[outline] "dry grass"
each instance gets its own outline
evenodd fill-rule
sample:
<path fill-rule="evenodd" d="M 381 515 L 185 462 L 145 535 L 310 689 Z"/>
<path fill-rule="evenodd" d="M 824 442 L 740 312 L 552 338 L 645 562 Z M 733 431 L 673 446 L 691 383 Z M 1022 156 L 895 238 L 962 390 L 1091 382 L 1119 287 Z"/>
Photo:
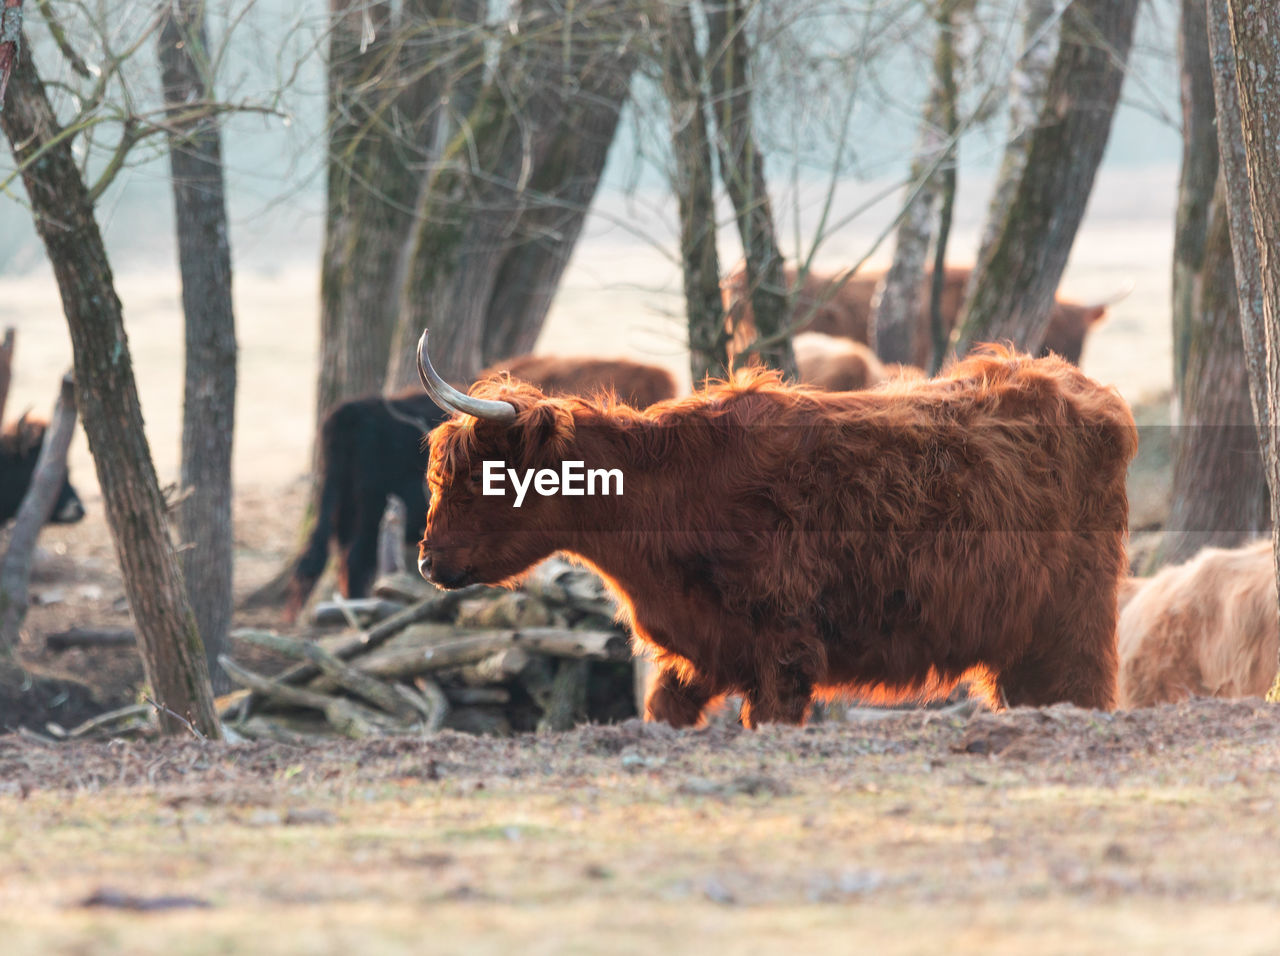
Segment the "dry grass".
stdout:
<path fill-rule="evenodd" d="M 1280 712 L 1252 702 L 1208 702 L 1111 716 L 1063 708 L 941 721 L 910 713 L 874 725 L 681 733 L 635 724 L 504 742 L 444 733 L 436 739 L 326 744 L 302 750 L 274 745 L 218 748 L 195 743 L 81 745 L 57 750 L 0 740 L 0 929 L 7 953 L 406 952 L 851 952 L 964 952 L 1267 951 L 1280 898 L 1275 793 Z M 82 907 L 80 901 L 105 888 L 149 898 L 176 894 L 208 902 L 209 908 L 143 913 Z"/>

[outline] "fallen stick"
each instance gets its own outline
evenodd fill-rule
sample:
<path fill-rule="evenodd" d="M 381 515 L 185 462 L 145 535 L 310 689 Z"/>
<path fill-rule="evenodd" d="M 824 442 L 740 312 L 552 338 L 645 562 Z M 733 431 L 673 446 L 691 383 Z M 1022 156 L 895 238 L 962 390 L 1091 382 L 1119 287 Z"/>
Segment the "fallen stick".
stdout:
<path fill-rule="evenodd" d="M 474 585 L 455 591 L 442 591 L 382 621 L 365 631 L 346 637 L 328 649 L 339 659 L 346 660 L 380 646 L 410 625 L 429 619 L 445 620 L 450 617 L 460 601 L 497 590 L 484 585 Z M 319 675 L 319 668 L 309 661 L 289 669 L 277 676 L 276 680 L 281 683 L 295 685 L 302 684 Z M 251 697 L 249 707 L 255 703 Z"/>
<path fill-rule="evenodd" d="M 499 652 L 515 648 L 557 657 L 590 660 L 622 661 L 629 658 L 628 641 L 618 632 L 586 631 L 549 628 L 533 628 L 514 630 L 465 631 L 453 639 L 441 638 L 449 633 L 431 625 L 420 632 L 408 627 L 395 645 L 361 657 L 355 664 L 360 671 L 383 678 L 404 678 L 475 664 Z M 330 691 L 338 684 L 329 676 L 319 676 L 308 685 L 316 691 Z M 414 643 L 421 633 L 422 643 Z"/>
<path fill-rule="evenodd" d="M 376 706 L 402 721 L 415 721 L 419 713 L 387 684 L 349 665 L 315 643 L 286 637 L 269 632 L 249 629 L 241 629 L 231 633 L 233 638 L 281 653 L 309 660 L 340 687 Z"/>
<path fill-rule="evenodd" d="M 355 629 L 365 627 L 371 622 L 384 620 L 404 609 L 404 603 L 378 598 L 361 598 L 345 599 L 335 594 L 335 599 L 327 602 L 320 602 L 315 605 L 311 615 L 312 623 L 318 626 L 330 626 L 344 623 Z"/>
<path fill-rule="evenodd" d="M 314 691 L 285 685 L 274 679 L 262 676 L 239 665 L 226 655 L 219 655 L 218 661 L 232 679 L 273 702 L 290 707 L 301 707 L 320 711 L 331 726 L 339 733 L 353 739 L 362 739 L 390 732 L 408 733 L 413 729 L 388 718 L 354 702 Z"/>
<path fill-rule="evenodd" d="M 133 646 L 136 642 L 136 635 L 132 629 L 92 628 L 77 628 L 45 635 L 46 650 L 58 653 L 74 648 L 100 649 Z"/>
<path fill-rule="evenodd" d="M 147 704 L 135 704 L 106 712 L 86 720 L 65 733 L 66 738 L 77 738 L 86 735 L 104 727 L 132 718 L 149 715 L 152 710 L 151 706 Z"/>

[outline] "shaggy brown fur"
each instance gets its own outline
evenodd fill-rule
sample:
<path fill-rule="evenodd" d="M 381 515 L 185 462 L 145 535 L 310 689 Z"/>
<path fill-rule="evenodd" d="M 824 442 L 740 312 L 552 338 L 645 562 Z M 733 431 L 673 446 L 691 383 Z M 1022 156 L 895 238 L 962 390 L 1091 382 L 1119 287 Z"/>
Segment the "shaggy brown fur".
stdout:
<path fill-rule="evenodd" d="M 600 572 L 619 597 L 638 639 L 653 647 L 661 673 L 648 700 L 648 715 L 680 727 L 697 723 L 710 700 L 729 692 L 745 696 L 744 722 L 802 722 L 814 695 L 847 692 L 882 701 L 944 695 L 965 676 L 996 706 L 1070 701 L 1089 708 L 1114 706 L 1116 589 L 1125 568 L 1126 466 L 1136 450 L 1137 432 L 1125 401 L 1057 357 L 1039 360 L 997 349 L 957 363 L 946 376 L 930 381 L 894 381 L 865 392 L 832 393 L 781 384 L 775 373 L 743 369 L 733 380 L 641 412 L 606 402 L 548 398 L 532 387 L 499 380 L 477 383 L 471 394 L 512 403 L 518 415 L 510 425 L 457 415 L 432 433 L 428 481 L 433 496 L 420 552 L 422 572 L 444 587 L 513 580 L 554 551 L 566 550 Z M 518 511 L 510 499 L 480 495 L 481 467 L 486 459 L 517 468 L 554 468 L 567 459 L 624 472 L 623 497 L 528 496 Z"/>
<path fill-rule="evenodd" d="M 637 408 L 645 408 L 660 401 L 675 397 L 677 389 L 673 376 L 663 368 L 622 359 L 602 359 L 533 355 L 525 355 L 498 362 L 481 373 L 478 379 L 483 380 L 505 372 L 515 379 L 537 385 L 546 393 L 588 397 L 611 391 L 624 403 Z"/>
<path fill-rule="evenodd" d="M 809 272 L 793 304 L 791 321 L 803 320 L 796 331 L 811 331 L 846 337 L 861 343 L 868 343 L 878 287 L 884 276 L 884 271 L 858 272 L 837 288 L 841 275 Z M 1050 322 L 1040 354 L 1056 353 L 1078 366 L 1087 334 L 1107 314 L 1108 306 L 1104 304 L 1089 305 L 1056 299 L 1050 314 Z M 721 285 L 729 330 L 733 332 L 731 348 L 735 355 L 756 338 L 754 317 L 746 290 L 745 272 L 739 269 L 728 276 Z M 948 266 L 945 273 L 941 309 L 944 325 L 949 333 L 955 326 L 972 268 Z M 929 308 L 931 272 L 925 277 L 915 335 L 915 365 L 928 367 L 932 351 Z M 789 266 L 784 270 L 788 287 L 794 289 L 797 271 Z"/>
<path fill-rule="evenodd" d="M 1270 540 L 1235 549 L 1206 548 L 1185 564 L 1169 567 L 1140 584 L 1121 612 L 1118 625 L 1118 645 L 1120 656 L 1120 705 L 1129 709 L 1182 700 L 1190 696 L 1244 697 L 1265 695 L 1275 677 L 1280 636 L 1280 615 Z"/>
<path fill-rule="evenodd" d="M 887 377 L 886 370 L 869 347 L 847 338 L 812 332 L 797 334 L 793 340 L 799 382 L 831 391 L 849 391 L 867 388 L 878 384 Z"/>

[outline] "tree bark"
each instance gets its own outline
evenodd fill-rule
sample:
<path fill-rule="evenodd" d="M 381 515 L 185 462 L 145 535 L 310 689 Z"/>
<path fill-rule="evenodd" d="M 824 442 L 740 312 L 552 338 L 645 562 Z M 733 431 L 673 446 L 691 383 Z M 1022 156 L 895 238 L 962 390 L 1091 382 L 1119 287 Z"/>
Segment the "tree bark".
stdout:
<path fill-rule="evenodd" d="M 1266 355 L 1267 425 L 1273 425 L 1280 416 L 1280 257 L 1280 158 L 1280 75 L 1280 7 L 1251 0 L 1226 0 L 1235 65 L 1245 164 L 1255 240 L 1259 256 Z M 1274 433 L 1270 433 L 1265 462 L 1272 513 L 1280 513 L 1280 458 Z M 1280 556 L 1280 522 L 1273 523 L 1273 552 Z M 1243 196 L 1231 196 L 1233 204 L 1243 201 Z M 1280 562 L 1276 574 L 1280 583 Z"/>
<path fill-rule="evenodd" d="M 1180 64 L 1183 141 L 1172 271 L 1173 374 L 1174 396 L 1180 411 L 1186 400 L 1185 390 L 1195 387 L 1195 382 L 1187 376 L 1189 351 L 1195 323 L 1194 288 L 1205 264 L 1209 209 L 1213 201 L 1219 166 L 1213 83 L 1208 42 L 1205 0 L 1181 0 L 1178 43 Z"/>
<path fill-rule="evenodd" d="M 796 367 L 790 339 L 788 296 L 765 177 L 763 156 L 756 143 L 752 121 L 750 61 L 751 57 L 746 31 L 746 17 L 741 0 L 709 0 L 704 4 L 708 35 L 708 63 L 721 176 L 732 203 L 744 253 L 744 272 L 759 337 L 748 348 L 766 365 L 780 370 L 790 379 L 796 378 Z"/>
<path fill-rule="evenodd" d="M 177 522 L 181 542 L 180 562 L 187 593 L 203 643 L 214 694 L 229 692 L 233 686 L 216 661 L 227 650 L 233 607 L 232 452 L 235 412 L 237 348 L 232 293 L 232 274 L 219 129 L 216 117 L 199 110 L 211 97 L 203 3 L 199 0 L 181 0 L 165 5 L 158 45 L 165 103 L 170 112 L 168 131 L 185 330 L 184 405 L 180 479 L 185 496 L 178 507 Z"/>
<path fill-rule="evenodd" d="M 464 384 L 482 368 L 534 342 L 599 181 L 636 60 L 630 49 L 636 15 L 630 4 L 616 0 L 585 0 L 562 11 L 548 0 L 529 0 L 519 9 L 516 43 L 506 50 L 468 118 L 465 133 L 454 137 L 421 186 L 405 261 L 396 328 L 387 378 L 389 384 L 416 381 L 414 344 L 424 327 L 430 327 L 442 375 Z"/>
<path fill-rule="evenodd" d="M 689 2 L 655 5 L 655 17 L 662 30 L 661 46 L 663 87 L 669 111 L 674 168 L 674 187 L 679 207 L 681 261 L 692 378 L 695 385 L 711 377 L 726 377 L 729 368 L 728 343 L 731 337 L 726 325 L 723 301 L 720 293 L 712 155 L 706 120 L 706 104 L 703 89 L 703 74 Z"/>
<path fill-rule="evenodd" d="M 452 133 L 450 93 L 480 74 L 483 64 L 483 40 L 477 23 L 484 17 L 484 0 L 418 0 L 402 5 L 331 0 L 329 79 L 330 142 L 326 244 L 322 282 L 322 350 L 326 359 L 320 370 L 319 418 L 341 400 L 378 393 L 384 388 L 403 275 L 405 246 L 412 232 L 414 204 L 424 172 Z"/>
<path fill-rule="evenodd" d="M 987 256 L 997 238 L 1026 169 L 1032 138 L 1044 108 L 1050 76 L 1058 54 L 1061 38 L 1061 15 L 1054 0 L 1025 0 L 1021 54 L 1013 67 L 1009 83 L 1009 134 L 976 257 L 979 262 Z"/>
<path fill-rule="evenodd" d="M 1264 464 L 1274 454 L 1267 395 L 1269 349 L 1264 317 L 1260 251 L 1258 247 L 1249 197 L 1249 181 L 1236 75 L 1235 55 L 1231 44 L 1230 25 L 1226 0 L 1208 0 L 1208 30 L 1215 97 L 1220 166 L 1224 178 L 1242 336 L 1252 404 L 1261 454 Z"/>
<path fill-rule="evenodd" d="M 160 724 L 165 733 L 184 732 L 188 723 L 207 738 L 220 738 L 203 650 L 164 518 L 164 507 L 145 435 L 122 315 L 106 253 L 87 192 L 72 155 L 71 142 L 58 125 L 30 55 L 29 45 L 23 42 L 0 122 L 22 170 L 38 232 L 45 243 L 60 291 L 72 341 L 79 404 L 139 636 L 146 675 L 161 707 Z"/>
<path fill-rule="evenodd" d="M 1178 563 L 1188 559 L 1205 546 L 1233 547 L 1255 538 L 1269 527 L 1268 493 L 1252 412 L 1226 206 L 1225 184 L 1221 180 L 1210 210 L 1201 270 L 1192 283 L 1181 422 L 1175 427 L 1171 506 L 1162 546 L 1153 565 L 1163 562 Z"/>
<path fill-rule="evenodd" d="M 75 384 L 69 373 L 63 380 L 52 418 L 48 427 L 31 478 L 31 482 L 15 517 L 0 570 L 0 658 L 17 647 L 20 630 L 28 610 L 30 574 L 35 545 L 39 532 L 52 513 L 67 473 L 67 455 L 76 424 Z"/>
<path fill-rule="evenodd" d="M 1054 295 L 1061 278 L 1105 148 L 1130 49 L 1138 0 L 1074 0 L 1063 15 L 1061 43 L 1049 79 L 1044 107 L 1028 144 L 1026 166 L 989 251 L 978 261 L 970 295 L 960 318 L 954 343 L 957 354 L 964 355 L 976 342 L 1010 340 L 1019 348 L 1036 353 L 1044 340 Z"/>
<path fill-rule="evenodd" d="M 934 59 L 934 80 L 924 107 L 917 150 L 908 173 L 912 191 L 896 231 L 894 257 L 880 290 L 872 327 L 875 331 L 871 343 L 881 360 L 909 364 L 916 360 L 916 338 L 929 247 L 935 236 L 935 215 L 941 194 L 945 192 L 948 174 L 954 191 L 955 153 L 951 139 L 956 117 L 955 62 L 955 32 L 964 7 L 972 7 L 968 0 L 940 0 L 935 18 L 939 30 Z M 945 243 L 939 243 L 941 255 L 934 256 L 945 260 Z"/>

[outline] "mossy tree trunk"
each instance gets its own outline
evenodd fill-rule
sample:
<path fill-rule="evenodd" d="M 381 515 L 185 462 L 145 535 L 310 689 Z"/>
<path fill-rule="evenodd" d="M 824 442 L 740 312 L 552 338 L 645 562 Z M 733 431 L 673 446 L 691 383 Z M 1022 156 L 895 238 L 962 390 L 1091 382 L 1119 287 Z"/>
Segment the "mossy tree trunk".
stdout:
<path fill-rule="evenodd" d="M 325 249 L 322 267 L 321 363 L 319 373 L 317 424 L 337 402 L 383 390 L 399 302 L 404 250 L 414 228 L 414 206 L 425 170 L 439 158 L 440 145 L 453 131 L 451 94 L 468 88 L 483 70 L 484 34 L 478 25 L 487 10 L 485 0 L 416 0 L 402 4 L 331 0 L 328 76 L 329 145 Z"/>
<path fill-rule="evenodd" d="M 689 2 L 655 4 L 655 20 L 660 30 L 663 87 L 668 104 L 674 162 L 674 185 L 679 207 L 681 257 L 692 379 L 696 385 L 711 377 L 724 377 L 730 368 L 727 347 L 730 339 L 720 289 L 714 190 L 714 171 L 710 139 L 707 128 L 703 70 Z"/>
<path fill-rule="evenodd" d="M 168 130 L 185 329 L 185 373 L 180 479 L 185 494 L 178 508 L 178 530 L 183 545 L 180 561 L 188 597 L 200 632 L 214 693 L 231 691 L 231 681 L 216 661 L 226 651 L 233 610 L 232 453 L 235 407 L 237 346 L 232 298 L 232 277 L 219 128 L 215 117 L 190 106 L 210 101 L 206 78 L 210 75 L 203 4 L 197 0 L 179 0 L 165 6 L 158 49 L 165 103 L 169 110 Z"/>
<path fill-rule="evenodd" d="M 442 374 L 464 385 L 484 366 L 533 345 L 596 190 L 628 91 L 636 59 L 631 49 L 639 20 L 633 4 L 613 0 L 591 0 L 563 8 L 547 0 L 527 0 L 516 12 L 515 40 L 503 53 L 491 81 L 479 93 L 463 130 L 452 138 L 420 188 L 408 247 L 387 379 L 390 384 L 415 381 L 414 344 L 424 326 L 432 331 L 433 358 Z"/>
<path fill-rule="evenodd" d="M 1139 0 L 1074 0 L 1063 14 L 1060 45 L 1049 78 L 1043 107 L 1030 138 L 1023 173 L 989 249 L 978 261 L 970 295 L 960 317 L 954 343 L 957 354 L 963 355 L 977 342 L 1010 340 L 1021 349 L 1038 352 L 1047 329 L 1050 309 L 1069 256 L 1106 145 L 1127 62 Z"/>
<path fill-rule="evenodd" d="M 1182 154 L 1175 228 L 1172 285 L 1173 374 L 1174 394 L 1180 410 L 1186 400 L 1185 389 L 1196 384 L 1188 376 L 1188 358 L 1195 323 L 1195 287 L 1205 263 L 1209 211 L 1218 178 L 1219 164 L 1213 86 L 1207 33 L 1205 0 L 1181 0 L 1178 43 L 1181 81 L 1182 125 Z"/>
<path fill-rule="evenodd" d="M 120 303 L 87 190 L 74 161 L 71 140 L 59 126 L 31 57 L 29 44 L 22 42 L 0 122 L 19 163 L 38 232 L 45 244 L 59 288 L 72 342 L 78 399 L 136 627 L 147 679 L 161 707 L 160 724 L 167 733 L 186 733 L 185 721 L 206 737 L 220 737 L 203 649 L 164 517 L 164 507 L 144 430 Z"/>
<path fill-rule="evenodd" d="M 764 171 L 764 159 L 755 139 L 751 110 L 752 95 L 751 62 L 745 11 L 741 0 L 708 0 L 704 5 L 707 24 L 709 75 L 721 176 L 733 206 L 744 253 L 744 271 L 759 338 L 748 348 L 766 365 L 778 369 L 793 380 L 797 373 L 790 339 L 788 297 Z"/>

